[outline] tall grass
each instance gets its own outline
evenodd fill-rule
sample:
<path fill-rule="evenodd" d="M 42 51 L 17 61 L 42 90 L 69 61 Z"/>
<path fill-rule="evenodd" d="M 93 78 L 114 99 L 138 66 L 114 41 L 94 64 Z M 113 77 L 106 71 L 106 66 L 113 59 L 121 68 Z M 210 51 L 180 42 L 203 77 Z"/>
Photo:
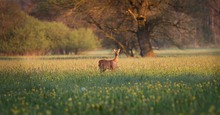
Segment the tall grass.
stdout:
<path fill-rule="evenodd" d="M 3 114 L 60 114 L 114 114 L 185 114 L 220 114 L 220 65 L 219 56 L 186 56 L 184 57 L 174 57 L 142 58 L 123 58 L 119 59 L 119 66 L 117 70 L 113 72 L 109 71 L 100 74 L 98 68 L 98 59 L 71 59 L 59 60 L 55 59 L 49 60 L 36 59 L 24 60 L 0 60 L 0 113 Z"/>

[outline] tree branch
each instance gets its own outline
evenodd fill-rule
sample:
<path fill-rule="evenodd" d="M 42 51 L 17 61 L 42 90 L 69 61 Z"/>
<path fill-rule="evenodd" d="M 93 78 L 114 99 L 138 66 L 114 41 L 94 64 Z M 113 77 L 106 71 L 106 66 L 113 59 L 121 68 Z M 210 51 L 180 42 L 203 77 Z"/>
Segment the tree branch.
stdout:
<path fill-rule="evenodd" d="M 92 22 L 90 22 L 94 24 L 101 30 L 102 34 L 103 32 L 104 34 L 107 38 L 112 40 L 116 43 L 125 51 L 126 51 L 126 49 L 124 45 L 114 37 L 113 37 L 111 33 L 106 32 L 98 22 L 91 16 L 88 16 L 91 18 Z"/>
<path fill-rule="evenodd" d="M 135 15 L 129 8 L 128 11 L 133 17 L 136 22 L 137 22 L 137 20 Z"/>

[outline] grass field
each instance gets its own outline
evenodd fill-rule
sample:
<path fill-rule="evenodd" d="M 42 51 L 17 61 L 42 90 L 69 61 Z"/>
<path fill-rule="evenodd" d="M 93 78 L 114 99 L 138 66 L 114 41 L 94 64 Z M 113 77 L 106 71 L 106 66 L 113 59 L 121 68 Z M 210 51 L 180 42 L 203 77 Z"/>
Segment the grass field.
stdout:
<path fill-rule="evenodd" d="M 4 115 L 13 114 L 11 115 L 24 114 L 40 115 L 43 114 L 50 115 L 70 114 L 85 115 L 92 114 L 97 115 L 101 114 L 108 115 L 118 115 L 159 114 L 205 114 L 220 114 L 220 55 L 217 49 L 215 53 L 204 50 L 193 51 L 189 52 L 181 51 L 158 51 L 159 57 L 153 58 L 126 58 L 122 56 L 119 60 L 119 67 L 115 72 L 108 71 L 104 73 L 100 74 L 98 68 L 98 61 L 100 58 L 79 57 L 64 56 L 34 57 L 0 57 L 0 114 Z M 172 55 L 167 55 L 171 52 Z"/>

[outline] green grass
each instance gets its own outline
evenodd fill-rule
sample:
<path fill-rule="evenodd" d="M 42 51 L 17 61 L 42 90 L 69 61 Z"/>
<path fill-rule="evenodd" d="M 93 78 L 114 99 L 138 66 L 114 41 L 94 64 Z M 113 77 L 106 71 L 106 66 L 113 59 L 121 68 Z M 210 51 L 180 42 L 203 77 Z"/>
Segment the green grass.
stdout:
<path fill-rule="evenodd" d="M 167 56 L 173 56 L 177 57 L 182 56 L 197 56 L 212 55 L 220 55 L 220 50 L 219 48 L 215 48 L 203 49 L 199 48 L 201 49 L 184 49 L 180 50 L 176 49 L 166 49 L 158 50 L 154 51 L 159 55 L 157 56 L 164 56 L 162 57 Z"/>
<path fill-rule="evenodd" d="M 5 60 L 0 60 L 0 114 L 38 114 L 56 115 L 63 114 L 96 114 L 113 114 L 123 114 L 177 114 L 220 114 L 220 63 L 218 55 L 196 56 L 189 56 L 168 57 L 146 58 L 119 58 L 119 69 L 113 72 L 110 71 L 100 74 L 98 68 L 98 58 L 85 58 L 71 59 L 73 58 L 58 59 L 51 57 L 54 59 L 42 59 L 41 57 L 33 58 L 29 58 Z"/>

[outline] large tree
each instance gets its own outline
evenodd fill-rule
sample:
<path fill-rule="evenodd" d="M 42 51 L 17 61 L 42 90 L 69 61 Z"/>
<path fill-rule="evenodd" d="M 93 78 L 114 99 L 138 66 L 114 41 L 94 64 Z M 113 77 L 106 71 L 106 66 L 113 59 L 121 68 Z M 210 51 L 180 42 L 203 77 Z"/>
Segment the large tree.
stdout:
<path fill-rule="evenodd" d="M 30 14 L 34 15 L 42 19 L 62 21 L 66 23 L 69 27 L 77 28 L 81 26 L 91 26 L 86 23 L 94 25 L 98 29 L 98 33 L 103 36 L 114 42 L 118 47 L 122 48 L 124 53 L 128 55 L 133 56 L 133 49 L 137 48 L 140 49 L 140 55 L 144 57 L 147 56 L 154 56 L 153 48 L 152 47 L 152 43 L 161 45 L 162 44 L 172 44 L 178 47 L 182 47 L 186 44 L 193 43 L 197 44 L 199 37 L 195 38 L 196 28 L 201 28 L 195 20 L 199 16 L 195 14 L 201 9 L 205 9 L 203 8 L 205 1 L 197 0 L 130 0 L 64 0 L 60 1 L 56 0 L 32 0 L 37 4 Z"/>
<path fill-rule="evenodd" d="M 132 53 L 129 55 L 133 55 L 132 50 L 134 47 L 134 39 L 137 38 L 138 44 L 140 50 L 140 54 L 142 57 L 149 56 L 154 56 L 154 54 L 151 42 L 154 41 L 158 41 L 154 38 L 159 38 L 155 36 L 160 34 L 160 38 L 162 38 L 172 42 L 174 44 L 179 47 L 181 45 L 177 41 L 178 38 L 171 37 L 177 34 L 182 36 L 189 35 L 193 31 L 192 26 L 190 27 L 189 25 L 193 20 L 188 16 L 184 13 L 183 9 L 185 2 L 178 0 L 119 0 L 121 1 L 115 0 L 109 0 L 104 2 L 100 0 L 90 0 L 85 2 L 82 6 L 80 10 L 87 14 L 87 20 L 94 24 L 109 38 L 115 41 L 118 45 L 120 47 L 127 53 Z M 130 38 L 129 36 L 125 36 L 125 41 L 121 41 L 120 34 L 122 33 L 132 33 L 136 35 L 136 37 Z M 125 43 L 130 42 L 129 45 Z M 181 39 L 184 37 L 178 37 Z M 171 30 L 173 31 L 166 31 Z"/>

